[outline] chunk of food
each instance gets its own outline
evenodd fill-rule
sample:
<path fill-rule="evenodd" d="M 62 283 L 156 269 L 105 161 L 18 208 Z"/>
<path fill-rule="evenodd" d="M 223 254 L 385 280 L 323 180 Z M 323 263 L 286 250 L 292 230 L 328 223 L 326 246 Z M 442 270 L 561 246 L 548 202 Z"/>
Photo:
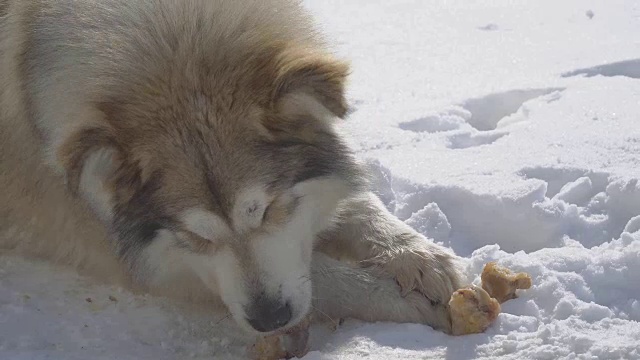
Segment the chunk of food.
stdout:
<path fill-rule="evenodd" d="M 452 321 L 452 335 L 463 335 L 484 332 L 497 317 L 501 310 L 500 304 L 517 297 L 516 289 L 529 289 L 532 285 L 532 278 L 524 272 L 515 273 L 508 269 L 499 265 L 495 262 L 489 262 L 485 266 L 481 275 L 482 287 L 472 286 L 455 291 L 450 299 L 449 304 Z"/>
<path fill-rule="evenodd" d="M 309 336 L 309 327 L 311 322 L 311 318 L 307 317 L 298 325 L 289 329 L 283 333 L 259 338 L 256 343 L 252 345 L 248 351 L 251 358 L 257 360 L 269 360 L 290 359 L 294 357 L 300 358 L 307 354 L 309 350 L 308 342 Z"/>
<path fill-rule="evenodd" d="M 449 305 L 452 322 L 452 334 L 457 336 L 484 332 L 497 317 L 501 309 L 499 302 L 495 299 L 491 298 L 487 292 L 482 288 L 472 285 L 471 287 L 456 290 L 450 298 Z"/>
<path fill-rule="evenodd" d="M 260 337 L 250 348 L 248 352 L 251 359 L 260 360 L 258 359 L 270 360 L 287 359 L 287 352 L 284 348 L 282 344 L 281 335 L 273 335 L 275 336 Z"/>
<path fill-rule="evenodd" d="M 481 275 L 482 284 L 482 288 L 487 291 L 490 296 L 501 303 L 517 297 L 516 292 L 517 289 L 529 289 L 532 285 L 532 280 L 529 274 L 523 272 L 515 273 L 508 269 L 499 265 L 495 262 L 488 262 L 485 266 Z"/>

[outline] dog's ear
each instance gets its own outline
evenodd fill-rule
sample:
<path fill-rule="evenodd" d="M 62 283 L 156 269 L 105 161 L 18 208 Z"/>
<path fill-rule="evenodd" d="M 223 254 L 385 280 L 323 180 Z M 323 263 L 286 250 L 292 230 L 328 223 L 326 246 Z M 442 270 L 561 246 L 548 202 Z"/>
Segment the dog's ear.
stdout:
<path fill-rule="evenodd" d="M 114 134 L 108 129 L 97 127 L 90 127 L 77 130 L 67 139 L 58 152 L 58 156 L 64 169 L 66 184 L 68 189 L 72 194 L 83 198 L 103 221 L 110 222 L 117 204 L 128 203 L 148 179 L 142 168 L 140 161 L 132 161 L 127 157 L 126 152 L 115 140 Z"/>
<path fill-rule="evenodd" d="M 72 194 L 83 197 L 102 220 L 108 221 L 112 215 L 116 203 L 127 203 L 148 178 L 150 173 L 143 171 L 144 167 L 141 159 L 135 160 L 130 158 L 124 146 L 117 141 L 118 137 L 112 127 L 107 124 L 102 126 L 94 126 L 76 129 L 64 142 L 57 152 L 57 156 L 63 168 L 67 187 Z M 99 116 L 109 116 L 101 106 Z"/>
<path fill-rule="evenodd" d="M 83 173 L 89 172 L 96 176 L 105 177 L 107 176 L 106 172 L 112 171 L 111 167 L 114 166 L 117 158 L 117 146 L 108 130 L 96 127 L 90 127 L 76 130 L 64 143 L 59 150 L 57 155 L 60 160 L 65 173 L 65 180 L 69 191 L 74 194 L 80 193 Z M 101 168 L 99 172 L 94 165 L 92 171 L 85 170 L 86 162 L 99 162 Z M 96 158 L 91 161 L 89 161 L 92 156 L 97 153 L 102 153 L 100 161 Z"/>
<path fill-rule="evenodd" d="M 348 111 L 348 105 L 345 96 L 345 85 L 349 72 L 349 65 L 328 55 L 302 52 L 295 52 L 284 55 L 279 63 L 272 99 L 278 110 L 286 114 L 304 111 L 319 115 L 328 115 L 344 119 Z M 326 114 L 317 114 L 322 112 Z"/>
<path fill-rule="evenodd" d="M 85 199 L 100 218 L 106 221 L 110 219 L 113 209 L 115 196 L 113 182 L 118 171 L 121 166 L 122 158 L 121 153 L 109 130 L 97 127 L 77 129 L 61 146 L 57 154 L 63 168 L 67 187 L 72 194 L 80 196 Z"/>

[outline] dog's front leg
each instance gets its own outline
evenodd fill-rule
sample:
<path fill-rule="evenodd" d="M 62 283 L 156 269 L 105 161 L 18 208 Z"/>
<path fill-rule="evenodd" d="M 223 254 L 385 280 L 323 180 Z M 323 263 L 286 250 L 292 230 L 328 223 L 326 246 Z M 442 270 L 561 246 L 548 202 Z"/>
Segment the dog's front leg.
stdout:
<path fill-rule="evenodd" d="M 445 248 L 430 241 L 390 213 L 374 193 L 366 193 L 347 202 L 341 209 L 336 226 L 329 231 L 322 234 L 318 249 L 329 254 L 350 257 L 365 267 L 372 267 L 381 269 L 392 275 L 400 286 L 402 294 L 405 296 L 415 290 L 423 294 L 434 304 L 446 304 L 453 292 L 461 286 L 462 278 L 460 258 Z"/>
<path fill-rule="evenodd" d="M 313 285 L 313 305 L 315 317 L 335 320 L 343 318 L 354 318 L 370 322 L 383 321 L 407 323 L 420 323 L 429 325 L 439 330 L 450 333 L 451 329 L 451 322 L 448 307 L 440 304 L 433 304 L 425 299 L 419 292 L 411 292 L 403 297 L 401 293 L 399 287 L 391 275 L 373 268 L 361 268 L 332 258 L 320 252 L 316 252 L 313 257 L 311 277 Z"/>

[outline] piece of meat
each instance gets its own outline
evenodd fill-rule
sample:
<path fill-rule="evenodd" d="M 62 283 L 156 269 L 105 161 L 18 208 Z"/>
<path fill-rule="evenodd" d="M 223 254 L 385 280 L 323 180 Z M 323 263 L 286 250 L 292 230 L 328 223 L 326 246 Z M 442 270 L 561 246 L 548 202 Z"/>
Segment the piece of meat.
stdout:
<path fill-rule="evenodd" d="M 286 359 L 287 352 L 282 345 L 281 335 L 275 335 L 273 336 L 261 337 L 252 345 L 248 351 L 250 359 L 261 360 L 261 359 L 268 360 L 273 360 Z"/>
<path fill-rule="evenodd" d="M 470 287 L 456 290 L 450 298 L 449 305 L 452 322 L 452 335 L 464 335 L 484 332 L 497 317 L 501 309 L 500 305 L 496 299 L 491 298 L 485 290 L 479 287 L 471 285 Z"/>
<path fill-rule="evenodd" d="M 517 289 L 529 289 L 532 285 L 532 280 L 529 274 L 523 272 L 515 273 L 505 267 L 499 265 L 495 262 L 488 262 L 485 266 L 481 275 L 482 284 L 482 288 L 488 292 L 490 296 L 502 303 L 506 301 L 517 297 L 516 292 Z"/>
<path fill-rule="evenodd" d="M 489 262 L 485 266 L 481 275 L 482 287 L 472 286 L 455 291 L 450 299 L 449 304 L 452 321 L 452 335 L 463 335 L 484 332 L 497 317 L 501 310 L 500 304 L 517 297 L 516 289 L 529 289 L 532 285 L 532 279 L 526 272 L 515 273 L 505 267 L 499 265 L 495 262 Z"/>
<path fill-rule="evenodd" d="M 309 327 L 311 322 L 311 318 L 307 317 L 301 323 L 281 334 L 276 334 L 265 337 L 261 337 L 252 345 L 248 351 L 251 358 L 257 360 L 269 360 L 290 359 L 294 357 L 300 358 L 307 354 L 309 350 L 308 342 L 309 338 Z"/>

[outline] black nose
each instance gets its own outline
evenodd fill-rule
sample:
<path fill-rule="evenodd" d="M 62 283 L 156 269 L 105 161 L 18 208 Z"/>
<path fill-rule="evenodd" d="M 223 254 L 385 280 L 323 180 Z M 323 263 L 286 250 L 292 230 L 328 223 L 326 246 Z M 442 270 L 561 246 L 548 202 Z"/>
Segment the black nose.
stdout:
<path fill-rule="evenodd" d="M 247 316 L 247 320 L 254 329 L 260 332 L 268 332 L 276 330 L 283 327 L 288 324 L 292 317 L 291 307 L 290 307 L 289 303 L 283 303 L 280 301 L 270 299 L 265 296 L 260 296 L 246 309 Z"/>

